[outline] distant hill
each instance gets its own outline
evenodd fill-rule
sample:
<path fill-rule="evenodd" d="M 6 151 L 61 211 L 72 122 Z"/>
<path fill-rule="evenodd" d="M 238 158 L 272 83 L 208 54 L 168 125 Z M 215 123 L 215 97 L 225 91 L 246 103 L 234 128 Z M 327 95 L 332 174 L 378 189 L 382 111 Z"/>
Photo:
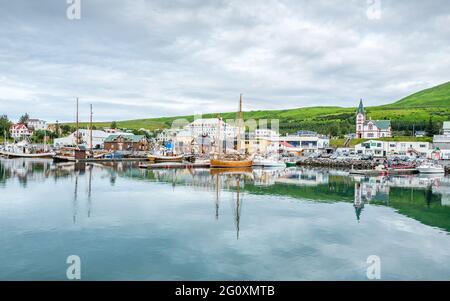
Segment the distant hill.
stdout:
<path fill-rule="evenodd" d="M 450 105 L 450 82 L 448 82 L 443 84 L 424 90 L 418 92 L 404 98 L 390 105 L 390 106 L 395 107 L 407 107 L 405 106 L 414 107 L 426 107 L 430 106 L 449 107 Z"/>
<path fill-rule="evenodd" d="M 367 116 L 373 119 L 391 119 L 394 131 L 409 131 L 414 126 L 416 130 L 424 129 L 428 123 L 430 116 L 439 128 L 441 121 L 450 120 L 450 82 L 415 93 L 389 105 L 366 107 Z M 284 133 L 289 132 L 293 133 L 298 130 L 313 130 L 324 134 L 341 135 L 347 133 L 354 132 L 355 116 L 358 99 L 355 99 L 355 107 L 350 108 L 334 107 L 312 107 L 281 110 L 248 111 L 244 113 L 244 119 L 280 119 L 280 131 Z M 120 128 L 135 129 L 144 128 L 150 130 L 169 128 L 174 120 L 183 118 L 189 121 L 193 121 L 193 116 L 185 116 L 167 117 L 122 121 L 116 122 Z M 236 112 L 220 113 L 224 119 L 235 119 Z M 206 118 L 216 117 L 219 112 L 202 115 Z M 96 123 L 97 127 L 110 126 L 109 122 Z"/>

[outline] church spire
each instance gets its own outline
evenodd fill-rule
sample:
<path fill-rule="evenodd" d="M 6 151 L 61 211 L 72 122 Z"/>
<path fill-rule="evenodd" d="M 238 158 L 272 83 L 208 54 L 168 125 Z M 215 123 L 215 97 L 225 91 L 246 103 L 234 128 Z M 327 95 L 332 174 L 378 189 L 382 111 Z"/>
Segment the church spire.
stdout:
<path fill-rule="evenodd" d="M 362 99 L 360 99 L 360 101 L 358 109 L 357 114 L 361 114 L 360 113 L 364 115 L 365 115 L 365 112 Z"/>

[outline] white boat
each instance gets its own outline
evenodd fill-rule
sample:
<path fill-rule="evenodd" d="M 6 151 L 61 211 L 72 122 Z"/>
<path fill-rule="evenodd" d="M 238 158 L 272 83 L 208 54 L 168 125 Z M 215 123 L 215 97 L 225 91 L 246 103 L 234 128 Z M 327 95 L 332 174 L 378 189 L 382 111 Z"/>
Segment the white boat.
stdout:
<path fill-rule="evenodd" d="M 418 167 L 419 172 L 425 174 L 444 174 L 445 172 L 445 170 L 443 166 L 435 163 L 426 162 L 424 163 Z"/>
<path fill-rule="evenodd" d="M 253 166 L 258 167 L 286 167 L 286 163 L 278 160 L 276 158 L 272 158 L 268 157 L 269 158 L 260 157 L 256 157 L 253 161 Z"/>
<path fill-rule="evenodd" d="M 30 145 L 26 141 L 22 141 L 15 144 L 7 144 L 0 150 L 0 154 L 6 157 L 11 158 L 52 158 L 55 154 L 54 152 L 43 149 L 39 150 Z"/>

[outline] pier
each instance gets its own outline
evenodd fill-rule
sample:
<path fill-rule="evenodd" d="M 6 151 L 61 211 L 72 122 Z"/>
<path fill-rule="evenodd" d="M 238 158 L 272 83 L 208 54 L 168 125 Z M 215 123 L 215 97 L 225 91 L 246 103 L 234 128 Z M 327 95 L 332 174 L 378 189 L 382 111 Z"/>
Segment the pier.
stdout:
<path fill-rule="evenodd" d="M 166 163 L 153 163 L 149 164 L 141 163 L 139 165 L 140 168 L 147 169 L 184 169 L 205 168 L 209 168 L 211 164 L 199 163 L 184 163 L 168 162 Z"/>

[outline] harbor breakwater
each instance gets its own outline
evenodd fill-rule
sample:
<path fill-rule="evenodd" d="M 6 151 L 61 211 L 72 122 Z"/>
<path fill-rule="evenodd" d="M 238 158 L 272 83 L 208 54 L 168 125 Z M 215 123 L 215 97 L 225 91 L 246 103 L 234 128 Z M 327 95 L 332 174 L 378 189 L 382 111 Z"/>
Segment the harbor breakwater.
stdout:
<path fill-rule="evenodd" d="M 348 170 L 354 169 L 355 170 L 362 170 L 373 169 L 382 162 L 378 162 L 369 160 L 338 160 L 326 158 L 315 158 L 311 159 L 307 159 L 301 160 L 297 162 L 297 165 L 300 166 L 321 167 L 336 168 Z M 450 174 L 450 162 L 438 162 L 444 166 L 445 172 L 447 175 Z"/>
<path fill-rule="evenodd" d="M 297 162 L 298 167 L 299 166 L 325 167 L 347 169 L 349 170 L 353 168 L 358 170 L 367 169 L 371 169 L 375 167 L 378 163 L 368 160 L 338 160 L 326 158 L 316 158 L 312 159 L 308 158 L 308 159 L 301 160 Z"/>

